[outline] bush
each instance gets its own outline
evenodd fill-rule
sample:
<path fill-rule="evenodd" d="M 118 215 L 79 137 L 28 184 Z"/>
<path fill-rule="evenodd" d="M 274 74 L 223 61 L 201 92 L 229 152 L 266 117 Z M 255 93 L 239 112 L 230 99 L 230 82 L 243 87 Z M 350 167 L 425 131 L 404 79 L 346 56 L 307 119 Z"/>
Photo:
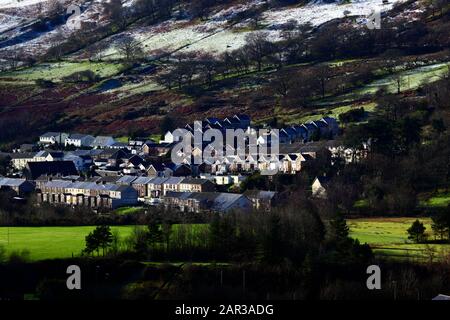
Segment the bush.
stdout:
<path fill-rule="evenodd" d="M 347 112 L 343 113 L 339 115 L 339 120 L 343 123 L 357 122 L 362 120 L 363 119 L 365 115 L 365 111 L 363 107 L 360 108 L 351 110 Z"/>
<path fill-rule="evenodd" d="M 54 83 L 50 80 L 41 79 L 37 79 L 35 82 L 38 87 L 43 88 L 50 88 L 54 87 Z"/>
<path fill-rule="evenodd" d="M 74 83 L 78 82 L 82 82 L 91 83 L 99 80 L 101 78 L 100 77 L 90 70 L 84 70 L 86 71 L 82 71 L 76 72 L 70 75 L 63 78 L 63 81 L 68 82 L 74 82 Z"/>

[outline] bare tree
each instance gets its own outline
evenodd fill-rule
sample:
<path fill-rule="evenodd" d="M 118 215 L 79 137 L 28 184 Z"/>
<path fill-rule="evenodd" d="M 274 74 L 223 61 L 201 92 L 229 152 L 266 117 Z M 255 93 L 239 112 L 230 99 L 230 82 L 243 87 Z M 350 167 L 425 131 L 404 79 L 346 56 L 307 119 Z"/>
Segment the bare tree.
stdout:
<path fill-rule="evenodd" d="M 318 68 L 317 68 L 315 73 L 320 88 L 320 92 L 323 99 L 324 98 L 326 93 L 326 85 L 329 80 L 330 80 L 331 76 L 331 71 L 329 67 L 325 65 Z"/>
<path fill-rule="evenodd" d="M 121 41 L 119 45 L 119 51 L 126 61 L 128 63 L 133 63 L 137 61 L 143 57 L 143 51 L 140 43 L 133 38 L 129 36 L 125 36 Z"/>
<path fill-rule="evenodd" d="M 47 5 L 48 11 L 48 15 L 52 17 L 58 16 L 64 12 L 64 8 L 62 4 L 59 0 L 50 0 Z"/>
<path fill-rule="evenodd" d="M 268 40 L 267 34 L 262 32 L 256 32 L 250 34 L 246 36 L 245 40 L 246 40 L 245 50 L 248 55 L 250 59 L 256 62 L 258 71 L 261 71 L 264 58 L 270 53 L 270 43 Z"/>
<path fill-rule="evenodd" d="M 122 29 L 126 27 L 127 20 L 124 8 L 123 8 L 121 0 L 111 0 L 108 2 L 104 2 L 103 5 L 103 10 L 105 15 L 112 21 L 117 24 L 118 27 Z"/>
<path fill-rule="evenodd" d="M 217 73 L 217 69 L 218 61 L 210 54 L 202 54 L 199 58 L 198 63 L 200 72 L 202 77 L 208 85 L 210 87 L 211 87 L 213 78 L 216 73 Z"/>

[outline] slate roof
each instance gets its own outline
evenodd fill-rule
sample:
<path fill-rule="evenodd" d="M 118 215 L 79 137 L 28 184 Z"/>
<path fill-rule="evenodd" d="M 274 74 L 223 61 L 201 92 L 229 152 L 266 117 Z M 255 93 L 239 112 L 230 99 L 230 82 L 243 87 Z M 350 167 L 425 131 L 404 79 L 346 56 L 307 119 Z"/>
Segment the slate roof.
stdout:
<path fill-rule="evenodd" d="M 131 183 L 134 184 L 149 184 L 153 179 L 154 178 L 148 177 L 140 176 L 142 177 L 138 177 Z"/>
<path fill-rule="evenodd" d="M 10 155 L 11 159 L 31 159 L 37 154 L 32 152 L 28 152 L 26 153 L 11 153 Z"/>
<path fill-rule="evenodd" d="M 273 199 L 276 195 L 277 193 L 273 191 L 254 190 L 248 190 L 244 192 L 244 195 L 248 197 L 249 198 L 265 200 L 269 200 Z"/>
<path fill-rule="evenodd" d="M 192 199 L 197 201 L 201 203 L 210 209 L 214 211 L 226 211 L 232 208 L 234 203 L 240 199 L 245 196 L 241 194 L 228 193 L 208 192 L 202 192 L 204 193 L 196 192 L 167 192 L 165 197 L 176 198 L 185 200 L 188 199 Z"/>
<path fill-rule="evenodd" d="M 233 117 L 235 117 L 242 121 L 250 121 L 250 116 L 249 116 L 245 114 L 237 114 Z"/>
<path fill-rule="evenodd" d="M 80 149 L 81 150 L 77 150 L 68 152 L 68 154 L 72 154 L 78 156 L 97 156 L 101 154 L 102 154 L 103 150 L 95 149 L 88 150 L 84 150 Z"/>
<path fill-rule="evenodd" d="M 57 137 L 62 133 L 59 132 L 47 132 L 43 134 L 40 137 L 46 138 Z"/>
<path fill-rule="evenodd" d="M 4 186 L 9 187 L 18 187 L 26 181 L 25 179 L 7 178 L 0 177 L 0 187 Z"/>
<path fill-rule="evenodd" d="M 126 175 L 121 177 L 117 180 L 117 183 L 125 184 L 129 184 L 136 180 L 138 178 L 135 176 Z"/>
<path fill-rule="evenodd" d="M 157 185 L 162 184 L 167 180 L 170 178 L 164 177 L 156 177 L 152 179 L 150 183 L 152 184 L 156 184 Z"/>
<path fill-rule="evenodd" d="M 204 184 L 210 182 L 210 180 L 198 178 L 185 178 L 179 183 L 186 184 Z"/>
<path fill-rule="evenodd" d="M 43 162 L 28 162 L 27 166 L 28 166 L 31 180 L 32 178 L 33 180 L 42 175 L 58 175 L 62 176 L 77 175 L 78 173 L 74 164 L 72 161 L 45 161 Z"/>
<path fill-rule="evenodd" d="M 322 121 L 318 120 L 320 121 L 313 121 L 312 123 L 318 127 L 321 128 L 319 127 L 323 128 L 328 127 L 328 124 L 326 122 Z"/>
<path fill-rule="evenodd" d="M 164 184 L 177 184 L 182 183 L 180 182 L 184 180 L 184 178 L 182 177 L 169 177 L 165 182 L 164 180 Z"/>
<path fill-rule="evenodd" d="M 93 142 L 92 145 L 95 146 L 108 146 L 109 144 L 109 140 L 112 139 L 114 140 L 113 137 L 109 136 L 97 136 Z"/>
<path fill-rule="evenodd" d="M 149 165 L 149 168 L 152 167 L 158 172 L 160 172 L 164 171 L 165 167 L 163 164 L 159 163 L 153 163 Z"/>
<path fill-rule="evenodd" d="M 89 190 L 112 191 L 125 191 L 132 187 L 122 185 L 97 183 L 93 182 L 73 182 L 61 180 L 53 180 L 45 183 L 44 185 L 45 187 L 54 188 L 78 189 L 85 190 Z"/>

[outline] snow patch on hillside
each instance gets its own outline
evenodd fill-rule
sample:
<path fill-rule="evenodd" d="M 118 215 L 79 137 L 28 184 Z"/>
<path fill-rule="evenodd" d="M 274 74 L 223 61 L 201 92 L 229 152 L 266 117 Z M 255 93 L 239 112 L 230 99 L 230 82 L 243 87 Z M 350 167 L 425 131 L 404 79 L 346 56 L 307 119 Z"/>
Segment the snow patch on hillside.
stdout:
<path fill-rule="evenodd" d="M 40 3 L 43 3 L 49 1 L 47 0 L 0 0 L 0 9 L 9 8 L 18 8 L 33 5 Z"/>
<path fill-rule="evenodd" d="M 395 4 L 405 2 L 407 0 L 389 0 L 389 3 L 383 4 L 382 0 L 355 0 L 349 3 L 330 3 L 314 2 L 301 7 L 275 11 L 271 10 L 265 13 L 263 17 L 263 22 L 269 23 L 269 28 L 276 28 L 289 21 L 296 21 L 300 24 L 310 23 L 315 26 L 320 25 L 329 21 L 347 16 L 368 16 L 374 11 L 384 12 L 392 9 Z"/>
<path fill-rule="evenodd" d="M 188 20 L 178 20 L 174 19 L 162 22 L 154 26 L 138 27 L 108 38 L 96 44 L 101 52 L 96 56 L 108 59 L 120 58 L 117 48 L 124 36 L 131 36 L 141 43 L 146 54 L 156 56 L 163 52 L 169 52 L 178 51 L 182 52 L 203 51 L 219 54 L 240 48 L 245 44 L 245 38 L 250 34 L 258 31 L 252 31 L 252 20 L 246 20 L 232 27 L 230 23 L 238 14 L 262 4 L 263 0 L 254 0 L 220 10 L 214 14 L 206 21 L 198 23 Z M 334 19 L 341 18 L 346 15 L 355 16 L 359 15 L 368 16 L 373 10 L 388 11 L 397 3 L 405 2 L 407 0 L 389 0 L 389 4 L 383 4 L 382 0 L 354 0 L 349 3 L 324 3 L 320 1 L 311 2 L 307 5 L 278 9 L 272 9 L 262 14 L 260 24 L 271 40 L 276 41 L 281 38 L 283 24 L 293 20 L 301 24 L 310 23 L 317 26 Z M 73 31 L 63 25 L 50 32 L 45 32 L 32 39 L 3 48 L 0 52 L 19 50 L 26 53 L 35 54 L 43 53 L 54 44 L 68 37 Z M 102 5 L 106 0 L 92 0 L 79 19 L 86 21 L 99 21 Z M 14 4 L 29 5 L 48 1 L 45 0 L 7 0 L 0 0 L 0 8 Z M 10 29 L 20 22 L 13 17 L 0 16 L 0 31 Z M 14 32 L 8 32 L 5 36 L 11 38 L 21 33 L 20 28 L 16 28 Z M 126 0 L 126 6 L 130 5 L 136 0 Z M 75 1 L 65 0 L 70 3 Z"/>
<path fill-rule="evenodd" d="M 0 13 L 0 32 L 3 32 L 10 29 L 17 27 L 18 25 L 26 20 L 20 17 L 6 14 Z"/>

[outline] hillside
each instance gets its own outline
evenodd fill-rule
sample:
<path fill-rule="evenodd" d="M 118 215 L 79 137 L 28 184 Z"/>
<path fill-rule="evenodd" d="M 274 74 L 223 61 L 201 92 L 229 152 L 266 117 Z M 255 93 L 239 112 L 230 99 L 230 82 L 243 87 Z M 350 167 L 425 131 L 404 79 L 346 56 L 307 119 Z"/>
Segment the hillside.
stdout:
<path fill-rule="evenodd" d="M 376 111 L 376 96 L 380 89 L 410 97 L 415 95 L 426 83 L 439 80 L 449 72 L 448 5 L 432 10 L 427 6 L 430 1 L 380 0 L 338 1 L 225 1 L 162 1 L 159 7 L 146 0 L 121 1 L 78 1 L 0 0 L 0 59 L 2 71 L 0 75 L 0 123 L 8 128 L 25 127 L 22 131 L 6 130 L 0 134 L 0 144 L 27 141 L 45 130 L 61 129 L 95 134 L 106 133 L 118 136 L 160 133 L 160 123 L 167 116 L 181 124 L 208 115 L 225 116 L 234 112 L 247 112 L 257 123 L 274 120 L 291 123 L 310 119 L 325 114 L 338 114 L 363 106 L 369 114 Z M 370 30 L 365 24 L 372 10 L 381 11 L 381 29 Z M 69 5 L 78 5 L 81 15 L 66 13 Z"/>

